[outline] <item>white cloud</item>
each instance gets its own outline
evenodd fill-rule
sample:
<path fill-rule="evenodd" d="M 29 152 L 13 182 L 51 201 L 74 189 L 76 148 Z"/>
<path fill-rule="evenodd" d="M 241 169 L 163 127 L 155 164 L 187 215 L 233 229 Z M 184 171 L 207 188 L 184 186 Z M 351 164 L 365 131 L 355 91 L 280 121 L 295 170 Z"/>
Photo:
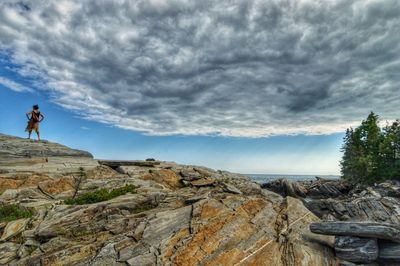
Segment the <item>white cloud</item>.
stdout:
<path fill-rule="evenodd" d="M 366 117 L 372 109 L 388 120 L 398 118 L 399 92 L 400 44 L 400 2 L 395 0 L 286 1 L 282 0 L 190 1 L 179 0 L 165 1 L 77 1 L 1 1 L 0 6 L 0 48 L 9 51 L 14 63 L 22 65 L 19 74 L 40 79 L 53 93 L 55 102 L 80 113 L 84 118 L 151 134 L 215 134 L 253 137 L 284 134 L 325 134 L 340 131 Z"/>
<path fill-rule="evenodd" d="M 13 81 L 11 80 L 0 76 L 0 85 L 4 85 L 3 86 L 8 88 L 14 91 L 19 92 L 31 92 L 33 91 L 29 88 Z"/>

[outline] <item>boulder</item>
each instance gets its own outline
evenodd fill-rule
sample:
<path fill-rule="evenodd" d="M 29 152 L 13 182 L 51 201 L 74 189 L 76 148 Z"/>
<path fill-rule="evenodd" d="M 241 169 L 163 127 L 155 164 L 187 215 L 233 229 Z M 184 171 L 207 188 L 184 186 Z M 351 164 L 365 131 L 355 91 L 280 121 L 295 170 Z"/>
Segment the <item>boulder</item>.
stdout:
<path fill-rule="evenodd" d="M 188 181 L 192 181 L 200 179 L 202 177 L 201 174 L 193 169 L 183 169 L 180 171 L 180 175 L 181 175 L 183 180 Z"/>
<path fill-rule="evenodd" d="M 335 199 L 330 198 L 326 199 L 317 199 L 306 201 L 305 203 L 308 208 L 319 217 L 323 217 L 327 215 L 332 215 L 338 220 L 374 221 L 379 222 L 383 222 L 396 224 L 400 223 L 400 212 L 397 211 L 400 206 L 400 200 L 395 198 L 387 197 L 383 197 L 379 199 L 374 197 L 347 197 L 349 198 Z"/>
<path fill-rule="evenodd" d="M 352 185 L 345 181 L 336 179 L 328 179 L 316 178 L 316 180 L 298 181 L 293 181 L 283 178 L 281 179 L 273 180 L 266 183 L 262 184 L 262 188 L 271 190 L 283 196 L 289 196 L 301 198 L 315 198 L 313 199 L 330 197 L 334 198 L 341 197 L 348 194 L 348 192 L 352 189 Z"/>
<path fill-rule="evenodd" d="M 29 221 L 29 219 L 19 219 L 14 221 L 8 222 L 7 226 L 6 226 L 0 239 L 0 241 L 6 241 L 11 238 L 17 235 L 23 231 Z"/>
<path fill-rule="evenodd" d="M 223 188 L 225 192 L 236 194 L 242 194 L 242 192 L 234 186 L 230 184 L 225 183 L 221 184 L 223 185 Z"/>

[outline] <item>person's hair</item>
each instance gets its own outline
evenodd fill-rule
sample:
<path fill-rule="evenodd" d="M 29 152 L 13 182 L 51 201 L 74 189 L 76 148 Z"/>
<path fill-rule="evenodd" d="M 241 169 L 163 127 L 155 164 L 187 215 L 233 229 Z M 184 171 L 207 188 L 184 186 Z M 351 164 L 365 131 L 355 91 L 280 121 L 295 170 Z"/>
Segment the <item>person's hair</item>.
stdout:
<path fill-rule="evenodd" d="M 39 108 L 39 106 L 37 105 L 33 105 L 33 109 L 36 110 L 40 109 Z"/>

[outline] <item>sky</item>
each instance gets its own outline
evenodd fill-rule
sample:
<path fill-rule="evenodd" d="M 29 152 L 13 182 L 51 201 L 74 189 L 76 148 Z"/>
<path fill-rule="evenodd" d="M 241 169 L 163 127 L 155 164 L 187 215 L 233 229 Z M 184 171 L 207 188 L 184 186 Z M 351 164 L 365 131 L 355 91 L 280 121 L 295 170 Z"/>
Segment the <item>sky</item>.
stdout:
<path fill-rule="evenodd" d="M 372 111 L 378 113 L 383 121 L 399 118 L 400 48 L 400 2 L 396 0 L 244 0 L 216 1 L 156 0 L 18 1 L 2 0 L 0 6 L 0 103 L 4 112 L 0 117 L 0 132 L 24 137 L 25 114 L 37 102 L 47 117 L 41 126 L 43 138 L 90 151 L 98 158 L 121 159 L 144 159 L 148 157 L 246 173 L 319 174 L 338 174 L 343 133 L 346 128 L 357 125 Z"/>

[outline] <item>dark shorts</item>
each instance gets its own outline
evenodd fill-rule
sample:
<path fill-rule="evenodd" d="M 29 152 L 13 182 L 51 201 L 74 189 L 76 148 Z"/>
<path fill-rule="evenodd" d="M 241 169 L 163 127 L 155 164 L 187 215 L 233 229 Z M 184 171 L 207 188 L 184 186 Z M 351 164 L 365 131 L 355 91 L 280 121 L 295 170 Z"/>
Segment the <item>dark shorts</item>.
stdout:
<path fill-rule="evenodd" d="M 28 123 L 27 127 L 26 127 L 25 131 L 30 132 L 32 132 L 33 129 L 37 134 L 39 131 L 39 122 L 36 122 L 32 120 L 31 119 Z"/>

